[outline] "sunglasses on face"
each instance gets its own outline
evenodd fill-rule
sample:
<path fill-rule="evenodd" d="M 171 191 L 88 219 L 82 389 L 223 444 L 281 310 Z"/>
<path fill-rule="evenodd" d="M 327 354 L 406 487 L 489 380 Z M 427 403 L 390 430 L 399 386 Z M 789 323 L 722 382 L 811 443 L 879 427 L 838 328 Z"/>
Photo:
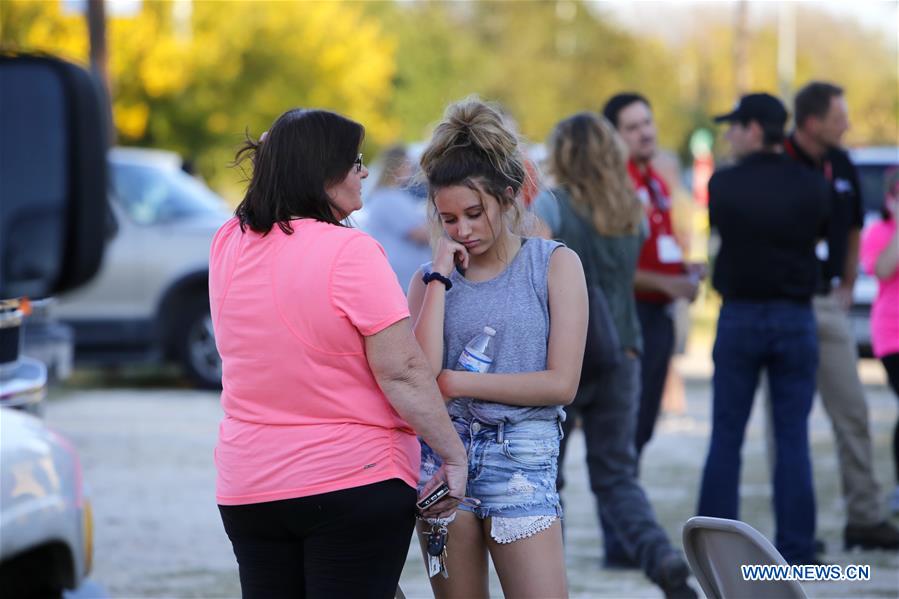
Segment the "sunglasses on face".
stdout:
<path fill-rule="evenodd" d="M 363 154 L 360 152 L 355 160 L 353 164 L 355 169 L 355 173 L 360 173 L 362 169 L 363 165 Z"/>

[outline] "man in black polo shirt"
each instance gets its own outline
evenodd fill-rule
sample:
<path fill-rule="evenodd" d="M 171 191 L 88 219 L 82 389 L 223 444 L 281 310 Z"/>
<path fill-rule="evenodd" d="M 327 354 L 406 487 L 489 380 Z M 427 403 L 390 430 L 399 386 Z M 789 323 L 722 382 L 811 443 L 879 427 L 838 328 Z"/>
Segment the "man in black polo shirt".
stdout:
<path fill-rule="evenodd" d="M 836 440 L 844 496 L 847 509 L 847 523 L 844 530 L 845 549 L 857 546 L 864 548 L 899 549 L 899 529 L 884 519 L 879 486 L 873 474 L 871 436 L 869 430 L 867 405 L 857 369 L 858 355 L 848 316 L 859 257 L 859 234 L 863 224 L 863 209 L 858 175 L 846 152 L 839 147 L 849 125 L 847 106 L 842 89 L 829 83 L 811 82 L 798 91 L 794 106 L 796 129 L 785 142 L 785 153 L 799 163 L 822 174 L 829 184 L 831 208 L 826 238 L 816 247 L 821 275 L 813 303 L 819 339 L 819 367 L 816 384 L 826 412 L 831 420 Z"/>
<path fill-rule="evenodd" d="M 828 187 L 822 176 L 795 163 L 781 151 L 787 114 L 782 102 L 767 93 L 744 96 L 731 113 L 717 117 L 716 122 L 730 122 L 727 136 L 739 163 L 715 173 L 709 183 L 709 219 L 721 242 L 711 282 L 723 297 L 713 355 L 713 427 L 709 451 L 702 478 L 698 511 L 699 515 L 737 519 L 739 514 L 739 488 L 742 442 L 761 372 L 768 371 L 775 425 L 776 461 L 773 478 L 776 531 L 775 545 L 789 563 L 816 563 L 814 546 L 815 504 L 808 436 L 808 419 L 813 402 L 818 355 L 817 336 L 811 300 L 818 282 L 815 248 L 828 213 Z"/>

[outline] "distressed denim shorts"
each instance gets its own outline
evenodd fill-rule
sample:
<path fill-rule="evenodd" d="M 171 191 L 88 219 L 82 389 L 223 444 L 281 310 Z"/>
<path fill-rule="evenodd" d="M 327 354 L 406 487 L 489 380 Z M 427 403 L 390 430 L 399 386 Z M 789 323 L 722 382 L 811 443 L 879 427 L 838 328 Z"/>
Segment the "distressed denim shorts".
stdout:
<path fill-rule="evenodd" d="M 549 527 L 562 513 L 556 482 L 560 441 L 562 434 L 560 420 L 532 420 L 519 423 L 486 424 L 477 420 L 455 418 L 453 423 L 468 452 L 469 477 L 466 494 L 481 501 L 479 507 L 459 506 L 460 510 L 472 512 L 480 519 L 491 518 L 491 535 L 497 542 L 506 543 L 529 537 Z M 419 492 L 441 466 L 441 460 L 428 445 L 422 442 Z"/>

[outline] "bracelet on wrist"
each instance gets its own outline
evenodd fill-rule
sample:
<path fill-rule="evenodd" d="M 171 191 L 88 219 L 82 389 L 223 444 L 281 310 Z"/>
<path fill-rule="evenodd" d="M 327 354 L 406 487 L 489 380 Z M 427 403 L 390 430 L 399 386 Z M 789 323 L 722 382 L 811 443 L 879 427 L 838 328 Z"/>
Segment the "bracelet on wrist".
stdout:
<path fill-rule="evenodd" d="M 426 286 L 432 281 L 438 281 L 442 283 L 445 287 L 447 291 L 451 289 L 453 284 L 450 279 L 437 272 L 431 272 L 423 275 L 422 279 Z"/>

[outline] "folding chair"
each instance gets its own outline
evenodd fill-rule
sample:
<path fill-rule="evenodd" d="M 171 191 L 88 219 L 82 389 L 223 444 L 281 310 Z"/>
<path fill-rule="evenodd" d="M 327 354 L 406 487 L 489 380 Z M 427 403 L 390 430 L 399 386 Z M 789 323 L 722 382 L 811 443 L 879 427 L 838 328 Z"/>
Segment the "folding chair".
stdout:
<path fill-rule="evenodd" d="M 683 543 L 686 556 L 694 574 L 702 589 L 709 599 L 765 598 L 770 599 L 807 599 L 799 582 L 788 580 L 744 580 L 740 565 L 787 565 L 786 561 L 773 545 L 759 532 L 744 522 L 726 519 L 706 517 L 692 517 L 683 527 Z"/>

